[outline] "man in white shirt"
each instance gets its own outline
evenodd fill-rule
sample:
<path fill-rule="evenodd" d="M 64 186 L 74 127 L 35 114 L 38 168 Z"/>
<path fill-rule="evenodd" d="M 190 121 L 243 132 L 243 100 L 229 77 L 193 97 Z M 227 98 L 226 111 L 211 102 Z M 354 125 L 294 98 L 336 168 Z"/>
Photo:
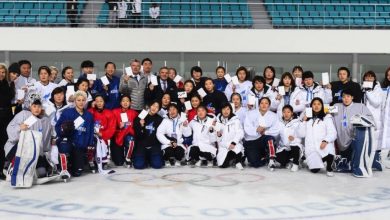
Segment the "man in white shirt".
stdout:
<path fill-rule="evenodd" d="M 160 9 L 160 7 L 156 4 L 158 3 L 152 3 L 151 7 L 149 9 L 149 13 L 151 20 L 151 22 L 153 25 L 154 26 L 159 23 Z"/>
<path fill-rule="evenodd" d="M 35 79 L 31 77 L 31 62 L 27 60 L 21 60 L 19 61 L 20 71 L 20 75 L 15 81 L 15 88 L 18 89 L 24 89 L 26 92 L 28 86 L 32 86 L 33 83 L 37 81 Z"/>
<path fill-rule="evenodd" d="M 142 0 L 133 0 L 132 5 L 132 14 L 133 26 L 134 28 L 141 27 L 141 22 L 142 4 Z"/>

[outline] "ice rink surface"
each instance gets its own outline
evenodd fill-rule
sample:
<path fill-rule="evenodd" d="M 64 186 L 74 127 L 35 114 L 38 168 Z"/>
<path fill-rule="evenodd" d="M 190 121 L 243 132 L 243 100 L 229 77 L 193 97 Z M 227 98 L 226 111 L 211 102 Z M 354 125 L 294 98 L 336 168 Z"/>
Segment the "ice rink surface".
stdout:
<path fill-rule="evenodd" d="M 150 169 L 142 170 L 115 168 L 116 173 L 110 175 L 88 174 L 78 178 L 72 178 L 69 183 L 58 182 L 35 186 L 30 189 L 12 189 L 9 182 L 0 181 L 0 220 L 21 219 L 168 219 L 282 219 L 365 219 L 386 220 L 390 219 L 390 170 L 375 172 L 372 178 L 360 179 L 353 177 L 349 174 L 335 173 L 335 177 L 327 177 L 324 172 L 313 174 L 304 169 L 294 173 L 284 169 L 277 169 L 273 173 L 264 168 L 257 169 L 249 168 L 242 171 L 231 168 L 226 169 L 212 168 L 197 168 L 182 167 L 157 170 Z"/>

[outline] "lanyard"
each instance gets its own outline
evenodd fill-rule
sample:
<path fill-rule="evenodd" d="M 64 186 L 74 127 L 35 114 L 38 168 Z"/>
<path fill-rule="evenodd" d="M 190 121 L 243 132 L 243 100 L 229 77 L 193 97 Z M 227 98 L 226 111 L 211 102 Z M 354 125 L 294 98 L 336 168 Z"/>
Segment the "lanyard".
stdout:
<path fill-rule="evenodd" d="M 173 119 L 173 133 L 176 133 L 176 127 L 178 123 L 179 120 L 177 119 Z"/>
<path fill-rule="evenodd" d="M 306 101 L 311 102 L 311 101 L 313 98 L 313 91 L 309 88 L 308 87 L 307 94 Z"/>
<path fill-rule="evenodd" d="M 345 129 L 347 126 L 347 116 L 345 107 L 344 106 L 343 115 L 342 125 Z"/>

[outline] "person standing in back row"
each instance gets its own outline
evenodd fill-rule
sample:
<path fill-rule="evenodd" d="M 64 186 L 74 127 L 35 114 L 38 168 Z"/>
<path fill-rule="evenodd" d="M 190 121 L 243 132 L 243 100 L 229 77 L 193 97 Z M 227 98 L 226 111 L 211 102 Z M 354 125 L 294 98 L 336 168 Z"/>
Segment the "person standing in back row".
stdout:
<path fill-rule="evenodd" d="M 357 103 L 361 103 L 362 102 L 363 94 L 362 92 L 359 84 L 351 80 L 350 71 L 347 67 L 340 67 L 337 72 L 338 74 L 339 81 L 334 81 L 330 83 L 331 84 L 326 87 L 332 90 L 333 101 L 332 101 L 331 105 L 333 105 L 336 103 L 341 103 L 342 101 L 342 92 L 347 89 L 351 91 L 354 98 L 353 97 L 353 102 Z"/>
<path fill-rule="evenodd" d="M 141 22 L 142 4 L 142 0 L 133 0 L 132 3 L 132 15 L 133 27 L 136 28 L 141 27 Z"/>

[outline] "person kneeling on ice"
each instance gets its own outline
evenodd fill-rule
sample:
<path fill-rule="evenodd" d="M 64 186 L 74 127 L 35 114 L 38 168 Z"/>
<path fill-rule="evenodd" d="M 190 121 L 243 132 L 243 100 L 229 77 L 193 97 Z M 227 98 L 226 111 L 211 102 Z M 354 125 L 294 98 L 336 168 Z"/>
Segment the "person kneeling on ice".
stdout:
<path fill-rule="evenodd" d="M 243 170 L 243 165 L 241 164 L 243 147 L 242 142 L 243 137 L 244 139 L 244 131 L 242 127 L 239 119 L 233 112 L 232 105 L 227 102 L 221 105 L 221 113 L 217 117 L 217 122 L 216 126 L 218 147 L 217 160 L 218 166 L 222 168 L 226 168 L 230 166 L 233 166 L 240 170 Z"/>
<path fill-rule="evenodd" d="M 269 110 L 271 103 L 270 99 L 267 97 L 262 97 L 259 101 L 259 109 L 255 109 L 248 112 L 244 123 L 245 139 L 244 143 L 245 155 L 247 158 L 250 166 L 257 168 L 264 165 L 268 162 L 268 167 L 272 172 L 275 167 L 275 150 L 274 143 L 275 137 L 279 136 L 279 124 L 276 113 Z"/>
<path fill-rule="evenodd" d="M 207 114 L 207 109 L 205 105 L 201 105 L 196 108 L 197 115 L 190 123 L 184 122 L 183 124 L 184 128 L 183 131 L 183 135 L 186 137 L 193 135 L 193 139 L 192 144 L 189 148 L 189 155 L 190 163 L 191 167 L 201 166 L 202 161 L 209 166 L 213 166 L 213 160 L 216 155 L 216 149 L 215 145 L 216 139 L 216 133 L 213 127 L 215 124 L 215 117 L 211 114 Z"/>
<path fill-rule="evenodd" d="M 163 163 L 161 147 L 161 144 L 158 140 L 156 134 L 158 127 L 161 123 L 163 119 L 158 113 L 160 110 L 161 104 L 157 101 L 153 101 L 150 105 L 150 109 L 145 117 L 142 112 L 138 116 L 134 121 L 134 128 L 136 135 L 136 137 L 133 160 L 133 165 L 135 169 L 143 169 L 148 167 L 149 164 L 153 169 L 158 169 L 162 167 Z"/>
<path fill-rule="evenodd" d="M 177 105 L 172 102 L 168 107 L 168 117 L 164 119 L 160 125 L 157 130 L 157 135 L 156 133 L 158 139 L 161 143 L 164 156 L 163 156 L 165 163 L 165 167 L 176 166 L 180 166 L 181 164 L 185 164 L 185 157 L 184 159 L 186 149 L 183 144 L 182 129 L 182 123 L 188 119 L 179 114 L 179 109 Z"/>
<path fill-rule="evenodd" d="M 298 128 L 298 137 L 304 138 L 305 148 L 305 155 L 307 164 L 311 172 L 315 173 L 319 172 L 321 168 L 324 168 L 324 161 L 328 165 L 326 166 L 327 176 L 331 177 L 334 176 L 332 165 L 334 158 L 335 152 L 334 141 L 336 140 L 337 134 L 336 130 L 333 124 L 331 115 L 325 113 L 324 109 L 324 105 L 321 98 L 316 97 L 312 100 L 309 108 L 302 114 L 305 114 Z"/>
<path fill-rule="evenodd" d="M 94 126 L 92 114 L 85 110 L 84 107 L 87 100 L 87 94 L 83 91 L 77 91 L 74 95 L 74 99 L 75 107 L 64 110 L 55 127 L 58 138 L 57 141 L 58 148 L 60 155 L 60 160 L 62 169 L 67 168 L 67 161 L 69 157 L 71 168 L 71 174 L 75 177 L 81 176 L 85 162 L 85 158 L 88 158 L 89 165 L 92 172 L 96 171 L 94 160 L 95 147 L 94 146 Z"/>
<path fill-rule="evenodd" d="M 355 126 L 351 120 L 354 116 L 361 115 L 367 122 L 371 122 L 373 128 L 375 126 L 374 117 L 368 108 L 363 104 L 353 102 L 352 90 L 347 89 L 342 92 L 342 103 L 336 103 L 333 107 L 337 108 L 337 112 L 333 113 L 334 120 L 333 121 L 337 131 L 337 144 L 340 155 L 336 159 L 336 168 L 338 172 L 351 172 L 356 177 L 367 177 L 372 175 L 372 168 L 382 171 L 382 168 L 379 157 L 379 153 L 375 154 L 375 150 L 377 149 L 377 142 L 374 141 L 374 137 L 375 133 L 374 130 L 367 127 L 370 131 L 366 135 L 366 128 L 359 126 Z"/>
<path fill-rule="evenodd" d="M 299 165 L 299 161 L 303 153 L 303 147 L 301 143 L 301 138 L 299 138 L 297 134 L 300 121 L 294 113 L 291 105 L 285 105 L 282 109 L 282 118 L 280 122 L 280 139 L 278 147 L 276 151 L 276 161 L 280 163 L 282 167 L 286 167 L 286 168 L 291 166 L 291 171 L 294 172 L 298 171 Z M 292 158 L 292 164 L 290 163 Z"/>
<path fill-rule="evenodd" d="M 50 119 L 43 114 L 42 102 L 39 94 L 31 90 L 25 97 L 24 105 L 24 109 L 16 115 L 8 125 L 7 128 L 8 139 L 4 147 L 6 159 L 12 162 L 13 166 L 13 171 L 11 179 L 11 184 L 14 186 L 20 186 L 19 183 L 15 183 L 17 176 L 23 174 L 23 179 L 25 179 L 26 172 L 28 176 L 26 179 L 31 179 L 30 183 L 26 184 L 26 182 L 20 187 L 31 187 L 32 181 L 34 177 L 33 175 L 29 176 L 28 174 L 36 174 L 36 177 L 40 178 L 52 175 L 55 170 L 54 166 L 52 167 L 48 160 L 49 159 L 51 143 L 50 144 L 52 129 Z M 27 162 L 33 164 L 30 168 L 27 166 L 22 173 L 19 172 L 25 158 L 24 157 L 28 158 L 33 160 Z M 27 131 L 31 131 L 32 139 L 27 140 L 21 137 L 26 135 Z M 37 160 L 36 157 L 35 150 L 39 151 Z M 40 143 L 36 143 L 34 139 L 40 140 Z M 20 146 L 24 148 L 28 147 L 28 149 L 18 149 Z M 32 149 L 37 146 L 40 149 Z M 19 143 L 19 141 L 23 141 L 25 143 Z M 36 166 L 36 171 L 30 171 L 35 169 Z"/>

